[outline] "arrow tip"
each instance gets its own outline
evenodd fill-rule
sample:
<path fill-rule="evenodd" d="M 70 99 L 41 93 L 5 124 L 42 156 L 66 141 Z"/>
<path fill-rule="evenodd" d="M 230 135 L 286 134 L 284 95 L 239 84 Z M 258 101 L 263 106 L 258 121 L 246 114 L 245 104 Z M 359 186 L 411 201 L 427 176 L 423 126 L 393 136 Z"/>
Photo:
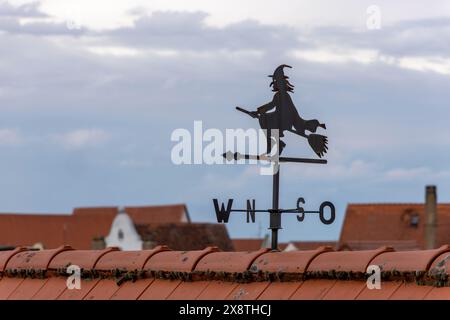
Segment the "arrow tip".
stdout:
<path fill-rule="evenodd" d="M 230 151 L 227 152 L 222 154 L 223 157 L 228 161 L 237 160 L 237 155 L 239 154 L 235 153 L 234 153 Z"/>

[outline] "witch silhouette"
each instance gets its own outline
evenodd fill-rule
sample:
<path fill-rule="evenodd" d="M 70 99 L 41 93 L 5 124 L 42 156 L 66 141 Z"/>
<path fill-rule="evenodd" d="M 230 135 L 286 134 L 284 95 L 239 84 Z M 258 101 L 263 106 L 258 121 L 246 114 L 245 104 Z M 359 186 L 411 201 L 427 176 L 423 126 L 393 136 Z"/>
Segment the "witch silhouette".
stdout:
<path fill-rule="evenodd" d="M 267 130 L 267 153 L 270 153 L 272 145 L 272 130 L 277 129 L 280 138 L 284 137 L 284 131 L 288 131 L 301 136 L 307 139 L 309 144 L 315 153 L 321 158 L 327 151 L 327 137 L 316 133 L 318 126 L 326 130 L 326 125 L 315 119 L 311 120 L 304 120 L 299 114 L 288 92 L 293 92 L 294 86 L 288 81 L 289 77 L 284 74 L 284 68 L 292 68 L 288 65 L 284 64 L 277 67 L 272 75 L 269 75 L 272 79 L 270 86 L 275 93 L 273 97 L 272 101 L 257 108 L 256 111 L 248 111 L 239 107 L 237 109 L 259 120 L 261 128 Z M 286 144 L 279 138 L 279 155 L 280 155 Z M 312 132 L 307 135 L 306 131 Z"/>

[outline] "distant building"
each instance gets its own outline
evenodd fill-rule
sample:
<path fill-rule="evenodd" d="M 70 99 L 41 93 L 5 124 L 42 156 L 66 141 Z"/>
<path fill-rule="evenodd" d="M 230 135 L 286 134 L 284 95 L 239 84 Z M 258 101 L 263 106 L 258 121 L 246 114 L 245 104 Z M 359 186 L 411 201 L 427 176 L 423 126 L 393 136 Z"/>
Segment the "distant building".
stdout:
<path fill-rule="evenodd" d="M 374 249 L 383 246 L 390 246 L 397 250 L 412 250 L 437 248 L 442 245 L 450 243 L 450 204 L 437 204 L 436 186 L 427 186 L 425 196 L 425 202 L 412 204 L 405 203 L 353 204 L 348 205 L 338 247 L 342 250 L 363 250 Z"/>
<path fill-rule="evenodd" d="M 162 244 L 166 245 L 175 250 L 193 250 L 207 246 L 217 245 L 223 250 L 232 250 L 232 244 L 224 225 L 191 223 L 187 208 L 182 204 L 177 205 L 128 207 L 121 209 L 114 207 L 75 208 L 72 214 L 0 214 L 0 246 L 10 247 L 25 246 L 45 249 L 58 247 L 64 244 L 70 245 L 77 249 L 99 249 L 115 245 L 123 250 L 139 250 Z"/>
<path fill-rule="evenodd" d="M 176 250 L 201 250 L 209 246 L 216 246 L 223 250 L 233 250 L 233 246 L 226 229 L 225 225 L 221 224 L 201 223 L 185 223 L 188 221 L 176 221 L 168 223 L 136 223 L 126 211 L 126 209 L 122 209 L 115 217 L 108 235 L 104 239 L 103 247 L 110 247 L 115 246 L 125 250 L 134 250 L 151 249 L 159 245 L 166 245 L 170 248 Z M 102 244 L 96 244 L 95 248 L 102 248 Z"/>

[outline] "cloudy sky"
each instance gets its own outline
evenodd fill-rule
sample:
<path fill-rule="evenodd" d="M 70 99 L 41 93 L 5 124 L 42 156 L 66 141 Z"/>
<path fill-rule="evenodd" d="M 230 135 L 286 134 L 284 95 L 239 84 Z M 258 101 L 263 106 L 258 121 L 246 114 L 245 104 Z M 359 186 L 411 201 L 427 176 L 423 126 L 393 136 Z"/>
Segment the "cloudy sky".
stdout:
<path fill-rule="evenodd" d="M 422 202 L 425 184 L 437 184 L 440 202 L 450 202 L 450 2 L 446 1 L 287 1 L 130 0 L 126 1 L 80 0 L 0 1 L 0 211 L 67 213 L 77 206 L 160 204 L 186 202 L 194 221 L 215 221 L 211 198 L 234 198 L 236 205 L 244 206 L 246 198 L 255 198 L 258 208 L 271 206 L 271 177 L 259 175 L 257 166 L 233 165 L 173 165 L 170 158 L 172 131 L 177 128 L 192 130 L 195 119 L 203 121 L 204 128 L 256 128 L 258 123 L 233 109 L 237 104 L 252 109 L 272 99 L 267 76 L 278 64 L 287 63 L 294 67 L 287 71 L 296 90 L 292 97 L 304 118 L 317 118 L 326 123 L 330 147 L 327 166 L 286 164 L 281 171 L 281 203 L 283 207 L 294 207 L 297 197 L 304 196 L 308 209 L 315 209 L 324 199 L 336 202 L 337 220 L 333 226 L 322 226 L 313 215 L 300 224 L 292 217 L 285 217 L 281 240 L 338 239 L 347 202 Z M 232 237 L 254 237 L 265 233 L 269 221 L 262 216 L 255 225 L 246 225 L 243 217 L 233 216 L 228 227 Z M 306 142 L 289 136 L 285 155 L 314 157 Z M 380 29 L 369 28 L 374 17 L 371 5 L 379 9 Z"/>

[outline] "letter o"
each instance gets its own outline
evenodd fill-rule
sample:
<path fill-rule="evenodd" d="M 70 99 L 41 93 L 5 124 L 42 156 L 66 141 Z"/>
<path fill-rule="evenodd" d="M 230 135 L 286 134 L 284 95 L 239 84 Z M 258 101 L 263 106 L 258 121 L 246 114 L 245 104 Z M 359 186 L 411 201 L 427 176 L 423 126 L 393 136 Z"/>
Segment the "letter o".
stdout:
<path fill-rule="evenodd" d="M 322 223 L 328 225 L 333 223 L 335 219 L 335 207 L 332 202 L 326 201 L 320 205 L 319 213 L 320 211 L 320 219 Z M 329 206 L 331 215 L 329 219 L 326 219 L 324 216 L 324 209 Z"/>

